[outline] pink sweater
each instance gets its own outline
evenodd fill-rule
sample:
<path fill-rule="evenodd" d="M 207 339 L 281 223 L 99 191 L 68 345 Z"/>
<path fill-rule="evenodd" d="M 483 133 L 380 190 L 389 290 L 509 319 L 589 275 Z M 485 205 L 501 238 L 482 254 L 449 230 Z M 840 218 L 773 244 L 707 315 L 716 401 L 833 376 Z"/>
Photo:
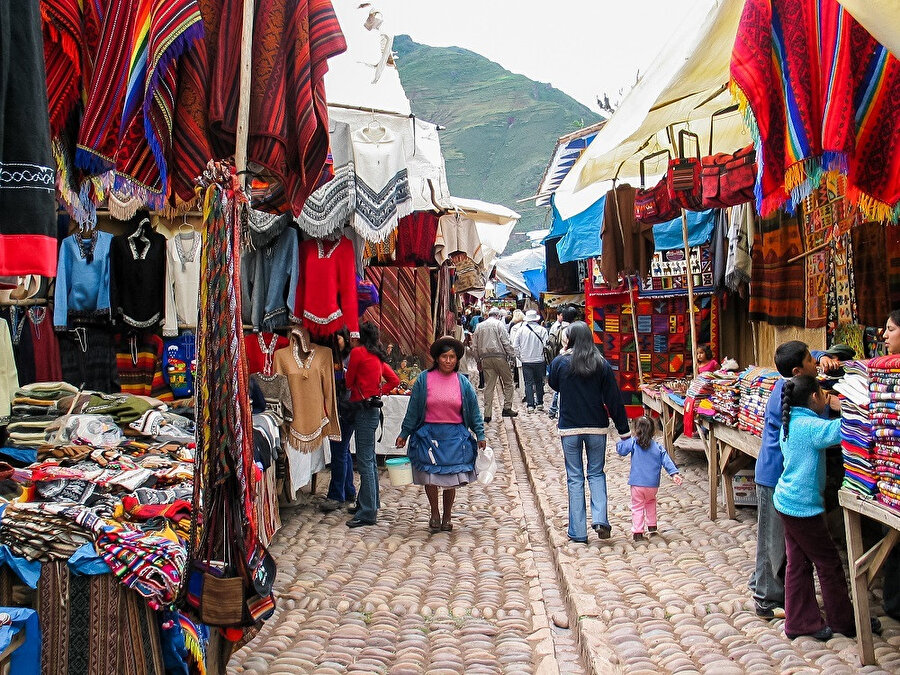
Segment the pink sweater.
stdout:
<path fill-rule="evenodd" d="M 453 372 L 446 375 L 435 369 L 427 373 L 427 390 L 425 416 L 425 423 L 450 423 L 459 424 L 463 422 L 462 411 L 462 394 L 457 373 Z"/>

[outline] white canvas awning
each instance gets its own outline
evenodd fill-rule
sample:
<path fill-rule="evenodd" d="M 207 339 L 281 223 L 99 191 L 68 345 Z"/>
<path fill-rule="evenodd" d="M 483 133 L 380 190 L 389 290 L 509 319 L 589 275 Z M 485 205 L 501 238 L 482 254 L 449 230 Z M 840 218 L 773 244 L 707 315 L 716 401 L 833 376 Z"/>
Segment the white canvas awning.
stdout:
<path fill-rule="evenodd" d="M 526 249 L 495 260 L 495 276 L 501 282 L 521 293 L 530 294 L 523 272 L 528 270 L 539 269 L 545 265 L 545 247 L 540 247 Z"/>
<path fill-rule="evenodd" d="M 700 135 L 701 155 L 708 152 L 710 114 L 734 103 L 727 89 L 731 54 L 745 0 L 698 0 L 690 9 L 644 75 L 623 100 L 621 105 L 598 133 L 557 189 L 555 203 L 562 217 L 567 219 L 585 210 L 610 188 L 609 180 L 639 176 L 639 159 L 657 150 L 673 147 L 666 131 L 673 125 L 676 144 L 678 130 L 687 129 Z M 731 152 L 752 142 L 737 111 L 716 118 L 712 152 Z M 650 174 L 662 173 L 658 165 L 647 169 Z"/>
<path fill-rule="evenodd" d="M 511 234 L 521 216 L 516 212 L 502 205 L 458 197 L 451 197 L 451 203 L 475 221 L 481 243 L 485 269 L 489 269 L 493 264 L 495 259 L 505 249 Z"/>
<path fill-rule="evenodd" d="M 837 0 L 853 17 L 877 40 L 896 56 L 900 59 L 900 0 Z"/>

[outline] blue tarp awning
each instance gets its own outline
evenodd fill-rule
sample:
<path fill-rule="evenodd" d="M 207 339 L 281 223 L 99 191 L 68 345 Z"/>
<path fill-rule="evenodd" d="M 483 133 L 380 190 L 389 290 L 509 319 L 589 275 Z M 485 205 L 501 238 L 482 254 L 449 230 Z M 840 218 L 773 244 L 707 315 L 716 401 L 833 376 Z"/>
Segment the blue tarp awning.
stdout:
<path fill-rule="evenodd" d="M 560 262 L 565 263 L 599 256 L 601 252 L 601 240 L 600 236 L 606 199 L 605 195 L 584 211 L 567 220 L 561 218 L 552 200 L 553 222 L 548 239 L 561 234 L 562 238 L 557 243 L 557 251 Z"/>
<path fill-rule="evenodd" d="M 696 212 L 687 211 L 688 243 L 691 247 L 706 243 L 710 240 L 714 228 L 717 210 L 712 209 L 704 211 Z M 653 226 L 653 234 L 656 251 L 664 251 L 684 248 L 681 215 L 673 220 Z"/>
<path fill-rule="evenodd" d="M 540 298 L 540 293 L 547 291 L 546 270 L 546 266 L 536 269 L 526 270 L 521 273 L 524 278 L 529 291 L 534 298 Z"/>

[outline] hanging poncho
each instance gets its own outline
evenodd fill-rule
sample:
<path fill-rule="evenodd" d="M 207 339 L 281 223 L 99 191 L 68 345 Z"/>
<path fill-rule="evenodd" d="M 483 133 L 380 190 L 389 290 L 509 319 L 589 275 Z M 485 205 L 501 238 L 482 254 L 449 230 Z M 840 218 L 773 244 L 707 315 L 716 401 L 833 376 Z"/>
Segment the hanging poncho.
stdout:
<path fill-rule="evenodd" d="M 0 220 L 0 276 L 15 276 L 33 274 L 52 277 L 56 275 L 56 254 L 55 174 L 51 157 L 39 5 L 38 0 L 16 0 L 0 5 L 0 83 Z"/>
<path fill-rule="evenodd" d="M 313 237 L 319 238 L 327 236 L 347 225 L 356 204 L 355 174 L 349 124 L 331 121 L 330 152 L 334 174 L 333 178 L 313 192 L 306 201 L 300 216 L 295 220 L 301 230 Z"/>
<path fill-rule="evenodd" d="M 837 0 L 748 0 L 744 8 L 731 60 L 731 89 L 738 99 L 755 140 L 759 169 L 756 191 L 758 209 L 765 218 L 789 202 L 794 207 L 819 186 L 824 172 L 835 171 L 848 176 L 848 197 L 860 206 L 864 217 L 872 220 L 897 219 L 900 208 L 900 155 L 892 150 L 900 144 L 900 63 L 838 4 Z"/>
<path fill-rule="evenodd" d="M 399 219 L 412 213 L 412 200 L 410 192 L 403 141 L 388 129 L 380 126 L 370 126 L 353 132 L 352 137 L 354 161 L 356 173 L 356 210 L 352 219 L 352 226 L 366 241 L 379 242 L 386 241 L 399 224 Z"/>

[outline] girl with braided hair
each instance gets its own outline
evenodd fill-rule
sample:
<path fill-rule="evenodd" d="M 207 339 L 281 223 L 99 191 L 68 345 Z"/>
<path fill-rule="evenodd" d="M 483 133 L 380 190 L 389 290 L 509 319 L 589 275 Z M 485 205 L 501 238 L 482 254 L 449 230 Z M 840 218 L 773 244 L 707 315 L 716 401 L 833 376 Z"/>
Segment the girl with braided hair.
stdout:
<path fill-rule="evenodd" d="M 784 459 L 784 470 L 774 490 L 773 501 L 784 527 L 787 562 L 785 577 L 785 634 L 792 639 L 806 634 L 823 641 L 830 639 L 835 631 L 850 637 L 855 635 L 854 617 L 847 582 L 837 549 L 827 529 L 824 504 L 825 470 L 825 448 L 841 442 L 840 419 L 829 420 L 822 417 L 829 404 L 829 396 L 811 375 L 799 375 L 785 382 L 782 393 L 782 417 L 783 427 L 780 444 Z M 828 624 L 823 621 L 816 598 L 813 574 L 813 567 L 818 575 Z"/>

